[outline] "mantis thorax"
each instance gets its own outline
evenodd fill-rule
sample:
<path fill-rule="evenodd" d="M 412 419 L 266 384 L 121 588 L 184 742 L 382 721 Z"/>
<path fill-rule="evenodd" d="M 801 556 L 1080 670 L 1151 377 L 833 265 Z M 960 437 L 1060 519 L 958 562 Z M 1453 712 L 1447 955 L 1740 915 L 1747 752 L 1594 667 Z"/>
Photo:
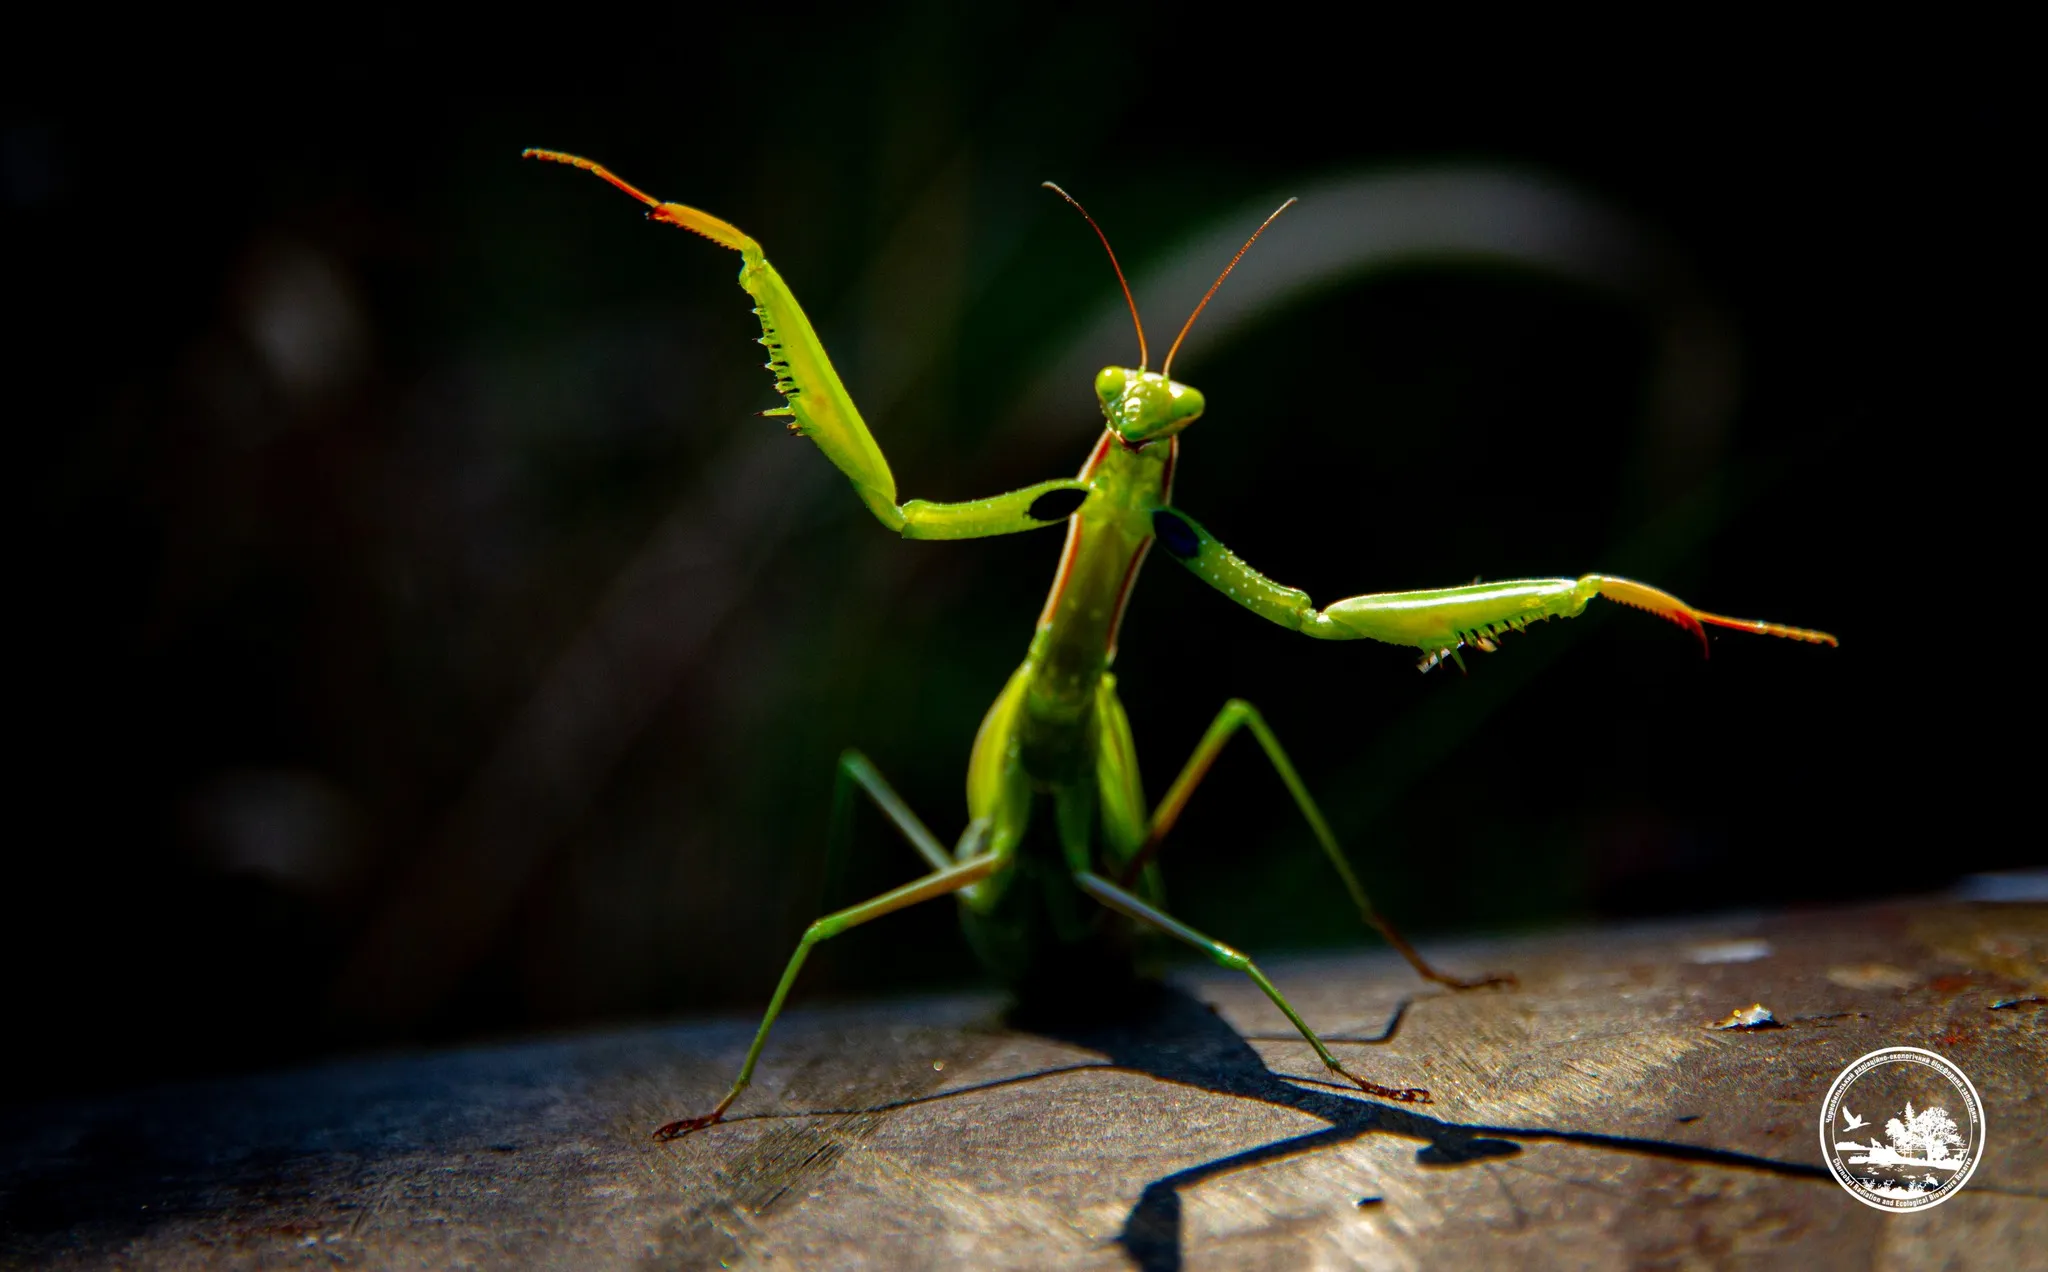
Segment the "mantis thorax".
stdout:
<path fill-rule="evenodd" d="M 1202 414 L 1206 404 L 1200 391 L 1155 372 L 1112 366 L 1099 371 L 1094 386 L 1108 424 L 1126 445 L 1135 447 L 1177 434 Z"/>

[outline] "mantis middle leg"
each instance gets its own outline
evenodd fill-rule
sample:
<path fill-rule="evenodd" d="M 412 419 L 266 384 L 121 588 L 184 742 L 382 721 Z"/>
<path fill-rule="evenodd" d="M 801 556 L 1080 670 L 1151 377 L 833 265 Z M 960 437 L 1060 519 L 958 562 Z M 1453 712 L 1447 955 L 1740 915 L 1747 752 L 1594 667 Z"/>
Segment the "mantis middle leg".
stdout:
<path fill-rule="evenodd" d="M 1329 825 L 1278 740 L 1255 707 L 1239 698 L 1225 704 L 1152 814 L 1146 840 L 1137 854 L 1123 868 L 1120 879 L 1127 887 L 1149 863 L 1225 745 L 1240 728 L 1249 728 L 1294 800 L 1362 916 L 1423 978 L 1457 990 L 1515 983 L 1511 975 L 1495 975 L 1470 979 L 1454 977 L 1437 970 L 1377 911 L 1351 867 Z"/>
<path fill-rule="evenodd" d="M 1078 886 L 1111 910 L 1153 926 L 1207 954 L 1217 965 L 1245 973 L 1307 1040 L 1328 1069 L 1372 1096 L 1404 1103 L 1432 1103 L 1428 1090 L 1420 1088 L 1392 1088 L 1358 1077 L 1345 1069 L 1315 1032 L 1247 955 L 1203 934 L 1092 872 L 1076 871 L 1073 877 Z"/>
<path fill-rule="evenodd" d="M 912 905 L 956 892 L 987 877 L 1002 864 L 1001 856 L 991 853 L 945 870 L 937 871 L 868 901 L 821 918 L 810 925 L 788 963 L 731 1089 L 710 1114 L 671 1122 L 655 1130 L 656 1140 L 668 1140 L 719 1122 L 750 1082 L 771 1028 L 780 1013 L 789 992 L 812 947 L 851 928 Z"/>
<path fill-rule="evenodd" d="M 656 1140 L 669 1140 L 719 1122 L 750 1082 L 770 1031 L 812 947 L 861 924 L 915 904 L 957 892 L 983 880 L 1005 863 L 1005 854 L 993 851 L 956 864 L 864 755 L 850 750 L 841 756 L 834 800 L 835 839 L 840 834 L 850 807 L 851 783 L 860 785 L 934 869 L 921 878 L 862 903 L 819 918 L 809 926 L 789 960 L 731 1089 L 709 1114 L 670 1122 L 654 1131 Z M 970 826 L 967 838 L 979 839 L 982 823 Z"/>

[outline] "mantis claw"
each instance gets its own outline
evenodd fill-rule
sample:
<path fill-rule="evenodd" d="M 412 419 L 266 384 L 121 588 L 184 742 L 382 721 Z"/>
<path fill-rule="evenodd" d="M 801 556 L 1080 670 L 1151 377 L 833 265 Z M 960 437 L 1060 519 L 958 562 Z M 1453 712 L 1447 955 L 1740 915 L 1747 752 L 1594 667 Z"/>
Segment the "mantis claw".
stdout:
<path fill-rule="evenodd" d="M 1451 989 L 1459 992 L 1488 988 L 1517 988 L 1520 980 L 1512 973 L 1496 973 L 1473 978 L 1461 978 L 1438 974 L 1429 978 Z"/>
<path fill-rule="evenodd" d="M 721 1122 L 723 1118 L 723 1110 L 711 1114 L 673 1121 L 658 1128 L 653 1132 L 652 1139 L 658 1142 L 669 1142 Z"/>
<path fill-rule="evenodd" d="M 1392 1088 L 1360 1078 L 1339 1066 L 1336 1071 L 1366 1094 L 1393 1102 L 1429 1105 L 1434 1103 L 1429 1090 L 1422 1088 Z"/>

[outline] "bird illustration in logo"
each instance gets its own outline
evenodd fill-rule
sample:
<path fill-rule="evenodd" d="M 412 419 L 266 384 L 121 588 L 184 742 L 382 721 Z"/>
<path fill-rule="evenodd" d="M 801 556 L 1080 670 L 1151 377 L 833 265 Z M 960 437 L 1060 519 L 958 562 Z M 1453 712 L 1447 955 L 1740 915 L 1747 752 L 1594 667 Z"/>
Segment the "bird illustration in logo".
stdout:
<path fill-rule="evenodd" d="M 1843 1106 L 1841 1110 L 1844 1118 L 1845 1130 L 1854 1130 L 1867 1124 L 1865 1119 L 1852 1113 L 1847 1107 Z"/>

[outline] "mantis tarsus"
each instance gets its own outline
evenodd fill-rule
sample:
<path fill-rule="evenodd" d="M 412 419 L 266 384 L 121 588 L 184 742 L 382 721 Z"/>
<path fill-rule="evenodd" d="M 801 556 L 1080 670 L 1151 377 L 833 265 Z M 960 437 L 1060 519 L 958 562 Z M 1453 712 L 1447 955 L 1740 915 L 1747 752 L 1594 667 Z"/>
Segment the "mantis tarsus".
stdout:
<path fill-rule="evenodd" d="M 1093 385 L 1107 425 L 1078 475 L 960 504 L 898 499 L 892 472 L 795 297 L 753 238 L 699 209 L 655 199 L 590 160 L 558 152 L 528 149 L 525 156 L 581 167 L 647 205 L 651 219 L 687 229 L 741 255 L 740 285 L 754 298 L 782 406 L 769 411 L 826 453 L 878 521 L 906 538 L 967 540 L 1067 524 L 1066 545 L 1024 660 L 989 709 L 974 740 L 967 773 L 969 824 L 948 850 L 862 754 L 848 750 L 838 764 L 835 808 L 848 810 L 856 789 L 865 793 L 927 863 L 930 872 L 902 887 L 813 921 L 790 959 L 730 1091 L 708 1114 L 669 1123 L 654 1133 L 665 1140 L 720 1122 L 751 1080 L 768 1036 L 811 949 L 824 940 L 899 909 L 950 894 L 958 897 L 968 937 L 985 964 L 1012 985 L 1041 985 L 1089 973 L 1079 954 L 1111 935 L 1110 914 L 1181 940 L 1256 983 L 1332 1071 L 1372 1097 L 1428 1104 L 1427 1090 L 1384 1086 L 1350 1073 L 1250 958 L 1164 912 L 1155 856 L 1192 794 L 1233 734 L 1248 728 L 1279 775 L 1360 913 L 1423 977 L 1459 990 L 1504 983 L 1508 977 L 1456 978 L 1437 971 L 1377 913 L 1284 749 L 1255 708 L 1240 699 L 1225 704 L 1158 805 L 1146 809 L 1130 726 L 1111 673 L 1121 619 L 1140 567 L 1155 543 L 1201 579 L 1262 618 L 1321 640 L 1371 639 L 1416 648 L 1424 671 L 1470 647 L 1491 652 L 1502 634 L 1540 619 L 1576 617 L 1596 595 L 1651 612 L 1691 630 L 1706 649 L 1706 624 L 1834 646 L 1828 633 L 1707 613 L 1646 584 L 1611 576 L 1499 581 L 1435 590 L 1361 595 L 1316 608 L 1305 593 L 1259 574 L 1172 503 L 1181 432 L 1205 411 L 1201 393 L 1169 377 L 1181 341 L 1232 269 L 1288 203 L 1256 229 L 1193 311 L 1155 373 L 1137 307 L 1104 232 L 1071 195 L 1046 183 L 1085 217 L 1109 254 L 1138 333 L 1139 366 L 1103 368 Z M 1053 834 L 1026 836 L 1034 813 L 1050 813 Z"/>

